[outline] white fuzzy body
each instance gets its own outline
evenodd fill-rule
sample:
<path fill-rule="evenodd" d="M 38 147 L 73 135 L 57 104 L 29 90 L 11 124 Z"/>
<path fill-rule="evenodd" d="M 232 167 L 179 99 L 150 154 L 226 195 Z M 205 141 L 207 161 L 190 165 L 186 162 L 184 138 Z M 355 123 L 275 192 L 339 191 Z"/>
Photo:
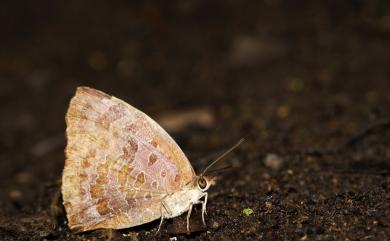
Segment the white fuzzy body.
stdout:
<path fill-rule="evenodd" d="M 188 189 L 179 191 L 168 196 L 163 199 L 163 209 L 165 209 L 163 213 L 163 217 L 166 218 L 171 218 L 179 216 L 185 212 L 189 210 L 190 206 L 193 204 L 198 203 L 201 198 L 206 195 L 206 192 L 203 192 L 196 187 L 192 188 L 194 189 Z"/>

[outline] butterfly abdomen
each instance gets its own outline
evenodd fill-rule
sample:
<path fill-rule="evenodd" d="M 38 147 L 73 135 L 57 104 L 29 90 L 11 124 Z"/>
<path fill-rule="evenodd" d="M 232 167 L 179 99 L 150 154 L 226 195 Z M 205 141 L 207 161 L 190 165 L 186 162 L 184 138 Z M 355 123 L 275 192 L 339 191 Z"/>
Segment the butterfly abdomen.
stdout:
<path fill-rule="evenodd" d="M 203 195 L 202 191 L 201 191 L 195 187 L 195 188 L 192 189 L 188 189 L 180 191 L 168 196 L 163 200 L 164 204 L 166 207 L 167 211 L 164 215 L 164 218 L 173 218 L 179 216 L 188 210 L 191 204 L 197 202 Z"/>

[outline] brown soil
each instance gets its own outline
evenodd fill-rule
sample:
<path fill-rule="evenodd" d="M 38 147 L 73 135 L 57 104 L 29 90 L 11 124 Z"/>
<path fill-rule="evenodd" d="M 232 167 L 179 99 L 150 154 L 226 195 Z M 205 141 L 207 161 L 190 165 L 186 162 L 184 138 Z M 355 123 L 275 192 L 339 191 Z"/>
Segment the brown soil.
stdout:
<path fill-rule="evenodd" d="M 242 137 L 247 141 L 236 151 L 227 157 L 221 166 L 231 164 L 233 168 L 220 174 L 218 184 L 209 190 L 207 228 L 202 228 L 199 222 L 200 212 L 193 214 L 194 232 L 189 236 L 183 233 L 183 217 L 167 221 L 159 234 L 155 234 L 158 221 L 130 229 L 115 231 L 111 240 L 166 240 L 173 237 L 184 240 L 388 240 L 390 235 L 390 134 L 386 120 L 347 145 L 342 144 L 365 128 L 389 117 L 390 95 L 390 2 L 385 0 L 361 1 L 297 1 L 277 0 L 255 1 L 191 1 L 133 3 L 122 1 L 115 3 L 87 1 L 29 1 L 22 4 L 16 1 L 3 1 L 1 10 L 0 101 L 0 240 L 105 240 L 107 233 L 98 231 L 75 235 L 68 230 L 58 191 L 61 173 L 64 163 L 64 116 L 69 100 L 78 85 L 87 85 L 122 98 L 155 118 L 167 113 L 206 109 L 214 120 L 206 123 L 191 119 L 191 125 L 182 125 L 171 133 L 199 171 L 211 160 L 201 158 L 219 153 Z M 324 150 L 339 148 L 337 153 L 312 152 L 315 149 Z M 254 210 L 248 217 L 242 213 L 245 207 Z"/>

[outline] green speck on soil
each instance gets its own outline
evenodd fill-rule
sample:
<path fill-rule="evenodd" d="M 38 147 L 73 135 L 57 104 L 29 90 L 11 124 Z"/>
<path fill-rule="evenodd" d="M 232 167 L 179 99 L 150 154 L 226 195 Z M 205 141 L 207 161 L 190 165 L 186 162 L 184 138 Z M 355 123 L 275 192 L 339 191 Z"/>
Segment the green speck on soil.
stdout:
<path fill-rule="evenodd" d="M 242 212 L 243 212 L 244 216 L 249 217 L 252 213 L 253 215 L 253 210 L 250 208 L 244 208 Z"/>

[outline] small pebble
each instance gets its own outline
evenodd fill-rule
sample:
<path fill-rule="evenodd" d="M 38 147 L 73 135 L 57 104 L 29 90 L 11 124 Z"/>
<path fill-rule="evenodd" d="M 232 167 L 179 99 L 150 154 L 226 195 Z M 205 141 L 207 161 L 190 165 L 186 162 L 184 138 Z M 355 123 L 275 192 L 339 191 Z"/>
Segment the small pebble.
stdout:
<path fill-rule="evenodd" d="M 308 237 L 306 233 L 305 235 L 300 238 L 301 241 L 303 241 L 307 240 Z"/>
<path fill-rule="evenodd" d="M 217 222 L 215 220 L 212 224 L 212 228 L 214 229 L 218 229 L 220 226 L 221 225 Z"/>
<path fill-rule="evenodd" d="M 284 119 L 288 117 L 289 113 L 289 108 L 287 106 L 281 105 L 283 106 L 279 106 L 276 111 L 276 114 L 279 119 Z"/>
<path fill-rule="evenodd" d="M 22 196 L 22 192 L 19 190 L 13 190 L 9 192 L 9 197 L 12 199 L 20 199 Z"/>
<path fill-rule="evenodd" d="M 264 160 L 264 165 L 269 168 L 273 170 L 273 171 L 277 171 L 281 169 L 283 165 L 284 161 L 281 157 L 275 154 L 270 153 L 269 155 L 268 153 Z"/>
<path fill-rule="evenodd" d="M 266 208 L 270 210 L 270 208 L 271 210 L 273 206 L 272 202 L 266 201 L 265 204 Z"/>

